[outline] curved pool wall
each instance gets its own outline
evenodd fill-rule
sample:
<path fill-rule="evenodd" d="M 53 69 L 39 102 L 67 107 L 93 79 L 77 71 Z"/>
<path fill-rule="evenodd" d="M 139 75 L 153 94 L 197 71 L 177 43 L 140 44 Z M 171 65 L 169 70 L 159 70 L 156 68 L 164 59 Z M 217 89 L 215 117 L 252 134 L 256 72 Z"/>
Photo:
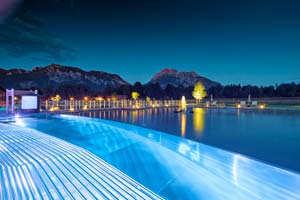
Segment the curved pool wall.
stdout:
<path fill-rule="evenodd" d="M 300 160 L 300 125 L 300 109 L 292 108 L 294 109 L 280 108 L 257 109 L 249 108 L 241 109 L 199 108 L 195 108 L 194 113 L 190 113 L 191 109 L 189 107 L 186 113 L 174 113 L 175 108 L 154 108 L 145 110 L 122 110 L 100 111 L 88 111 L 84 113 L 78 113 L 81 115 L 123 122 L 140 126 L 164 132 L 216 147 L 233 152 L 236 152 L 287 169 L 300 172 L 300 165 L 294 160 Z"/>
<path fill-rule="evenodd" d="M 299 174 L 294 173 L 256 161 L 240 155 L 160 132 L 127 124 L 104 120 L 64 115 L 52 115 L 46 116 L 40 115 L 39 117 L 29 118 L 24 118 L 20 121 L 14 124 L 33 128 L 65 140 L 82 147 L 90 151 L 95 154 L 156 193 L 168 199 L 252 199 L 300 199 L 300 178 Z"/>

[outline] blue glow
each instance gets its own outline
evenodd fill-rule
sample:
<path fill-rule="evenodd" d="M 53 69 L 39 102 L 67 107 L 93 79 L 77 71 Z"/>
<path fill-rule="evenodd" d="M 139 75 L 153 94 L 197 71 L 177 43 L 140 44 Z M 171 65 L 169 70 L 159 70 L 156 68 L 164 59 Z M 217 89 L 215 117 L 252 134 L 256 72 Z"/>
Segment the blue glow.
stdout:
<path fill-rule="evenodd" d="M 0 123 L 0 199 L 83 199 L 161 199 L 157 195 L 142 186 L 91 153 L 83 149 L 61 140 L 27 128 L 13 126 Z"/>
<path fill-rule="evenodd" d="M 195 142 L 152 130 L 121 123 L 104 120 L 62 115 L 44 117 L 42 116 L 35 118 L 25 118 L 24 122 L 27 126 L 57 137 L 61 138 L 86 149 L 97 155 L 132 178 L 163 197 L 170 199 L 244 199 L 242 200 L 265 199 L 279 200 L 286 199 L 300 199 L 300 175 L 250 159 L 241 155 L 232 153 Z"/>
<path fill-rule="evenodd" d="M 22 118 L 20 118 L 20 117 L 17 113 L 15 116 L 15 120 L 14 124 L 18 126 L 25 127 L 26 127 L 26 124 L 24 123 Z"/>

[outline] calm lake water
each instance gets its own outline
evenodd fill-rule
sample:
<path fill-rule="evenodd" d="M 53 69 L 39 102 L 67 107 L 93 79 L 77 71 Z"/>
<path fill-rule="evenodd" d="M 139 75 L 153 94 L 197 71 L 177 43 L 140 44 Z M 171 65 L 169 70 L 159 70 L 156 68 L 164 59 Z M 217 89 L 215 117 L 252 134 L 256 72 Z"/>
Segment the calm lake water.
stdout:
<path fill-rule="evenodd" d="M 175 108 L 155 108 L 153 109 L 129 111 L 131 110 L 123 110 L 101 111 L 81 113 L 80 115 L 125 122 L 161 131 L 217 147 L 227 150 L 245 155 L 285 169 L 300 172 L 300 109 L 267 109 L 263 110 L 245 109 L 213 109 L 195 108 L 194 113 L 190 113 L 191 109 L 190 107 L 186 113 L 174 113 Z"/>

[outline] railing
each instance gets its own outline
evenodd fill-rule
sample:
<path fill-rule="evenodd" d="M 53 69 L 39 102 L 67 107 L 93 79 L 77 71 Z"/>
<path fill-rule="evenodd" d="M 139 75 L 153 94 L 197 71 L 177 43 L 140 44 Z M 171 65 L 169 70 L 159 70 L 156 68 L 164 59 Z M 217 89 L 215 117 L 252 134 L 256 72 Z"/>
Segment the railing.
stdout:
<path fill-rule="evenodd" d="M 52 100 L 46 100 L 41 103 L 41 109 L 44 110 L 52 112 L 61 111 L 70 112 L 74 112 L 90 110 L 96 110 L 119 109 L 144 109 L 156 107 L 177 107 L 181 104 L 181 100 L 153 100 L 149 101 L 143 100 L 62 100 L 58 101 Z"/>
<path fill-rule="evenodd" d="M 68 112 L 76 112 L 92 110 L 99 110 L 122 109 L 142 109 L 162 107 L 181 107 L 181 100 L 152 100 L 148 101 L 144 100 L 62 100 L 58 101 L 52 100 L 46 100 L 41 103 L 41 107 L 42 111 L 46 111 L 55 112 L 59 111 Z M 271 104 L 283 104 L 288 105 L 295 104 L 300 105 L 300 98 L 296 97 L 294 98 L 251 98 L 251 101 L 258 101 L 258 103 Z M 227 106 L 235 106 L 242 101 L 248 101 L 248 98 L 227 98 L 225 99 L 215 99 L 212 101 L 216 101 L 218 106 L 222 107 Z M 186 99 L 187 106 L 195 106 L 195 99 Z M 206 98 L 207 99 L 202 100 L 200 104 L 196 104 L 199 106 L 205 106 L 210 99 Z"/>
<path fill-rule="evenodd" d="M 274 104 L 283 105 L 300 105 L 300 97 L 274 97 L 272 98 L 251 98 L 251 101 L 256 101 L 259 103 L 264 103 L 270 105 Z M 239 103 L 242 101 L 246 101 L 247 103 L 249 99 L 247 98 L 222 98 L 218 99 L 214 99 L 219 103 L 217 104 L 224 104 L 228 106 L 229 105 L 234 105 Z M 206 100 L 206 99 L 202 101 L 209 101 L 208 99 Z"/>

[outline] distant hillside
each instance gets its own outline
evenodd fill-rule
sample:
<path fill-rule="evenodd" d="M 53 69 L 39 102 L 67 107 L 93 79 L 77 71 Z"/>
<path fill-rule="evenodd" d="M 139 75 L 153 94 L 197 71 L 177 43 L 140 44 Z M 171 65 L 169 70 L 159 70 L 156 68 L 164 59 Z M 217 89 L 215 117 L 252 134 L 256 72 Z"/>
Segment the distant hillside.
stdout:
<path fill-rule="evenodd" d="M 108 88 L 118 88 L 121 86 L 129 86 L 129 83 L 123 80 L 119 75 L 113 74 L 108 73 L 100 71 L 85 71 L 78 68 L 58 65 L 59 64 L 54 64 L 44 67 L 37 67 L 30 71 L 27 71 L 23 69 L 14 69 L 8 70 L 0 69 L 0 86 L 4 88 L 27 89 L 36 89 L 40 90 L 44 94 L 52 94 L 58 92 L 63 95 L 70 96 L 78 96 L 86 94 L 100 93 L 105 91 Z"/>
<path fill-rule="evenodd" d="M 275 86 L 255 86 L 247 85 L 243 86 L 239 85 L 228 85 L 224 86 L 207 78 L 201 76 L 194 72 L 180 72 L 174 69 L 165 69 L 154 75 L 152 79 L 144 85 L 138 82 L 132 85 L 122 79 L 119 75 L 98 71 L 85 71 L 75 67 L 62 66 L 57 64 L 53 64 L 45 67 L 36 67 L 32 70 L 16 69 L 5 70 L 0 68 L 0 94 L 2 89 L 9 88 L 29 90 L 30 89 L 37 89 L 44 99 L 59 93 L 63 98 L 76 97 L 82 97 L 86 95 L 93 96 L 103 95 L 108 96 L 113 94 L 126 95 L 131 99 L 131 92 L 136 91 L 140 93 L 140 98 L 144 98 L 147 96 L 157 99 L 180 99 L 183 95 L 187 98 L 193 98 L 192 93 L 195 83 L 199 81 L 205 85 L 209 98 L 211 94 L 216 98 L 247 98 L 249 94 L 254 98 L 271 97 L 295 97 L 299 98 L 300 94 L 300 83 L 292 83 L 282 84 Z"/>
<path fill-rule="evenodd" d="M 219 83 L 213 81 L 207 78 L 203 77 L 199 75 L 195 72 L 180 72 L 174 69 L 169 69 L 167 68 L 154 75 L 150 82 L 146 83 L 149 84 L 154 84 L 158 83 L 164 90 L 166 88 L 168 84 L 173 86 L 176 87 L 182 87 L 186 88 L 194 86 L 196 82 L 202 82 L 206 88 L 207 89 L 208 89 L 219 84 Z"/>
<path fill-rule="evenodd" d="M 85 71 L 75 67 L 64 66 L 56 64 L 54 64 L 44 67 L 36 67 L 32 70 L 16 69 L 4 70 L 6 69 L 0 69 L 0 87 L 6 88 L 25 89 L 23 90 L 38 89 L 41 94 L 46 98 L 55 94 L 60 94 L 63 98 L 74 97 L 81 97 L 85 95 L 108 95 L 115 94 L 128 95 L 129 98 L 132 91 L 138 91 L 141 95 L 141 97 L 149 96 L 155 98 L 180 98 L 183 94 L 191 98 L 191 92 L 195 83 L 201 81 L 205 86 L 208 89 L 219 84 L 204 77 L 200 76 L 194 72 L 179 72 L 174 69 L 165 69 L 155 75 L 147 84 L 143 85 L 141 83 L 137 84 L 131 85 L 120 77 L 119 75 L 98 71 Z"/>

